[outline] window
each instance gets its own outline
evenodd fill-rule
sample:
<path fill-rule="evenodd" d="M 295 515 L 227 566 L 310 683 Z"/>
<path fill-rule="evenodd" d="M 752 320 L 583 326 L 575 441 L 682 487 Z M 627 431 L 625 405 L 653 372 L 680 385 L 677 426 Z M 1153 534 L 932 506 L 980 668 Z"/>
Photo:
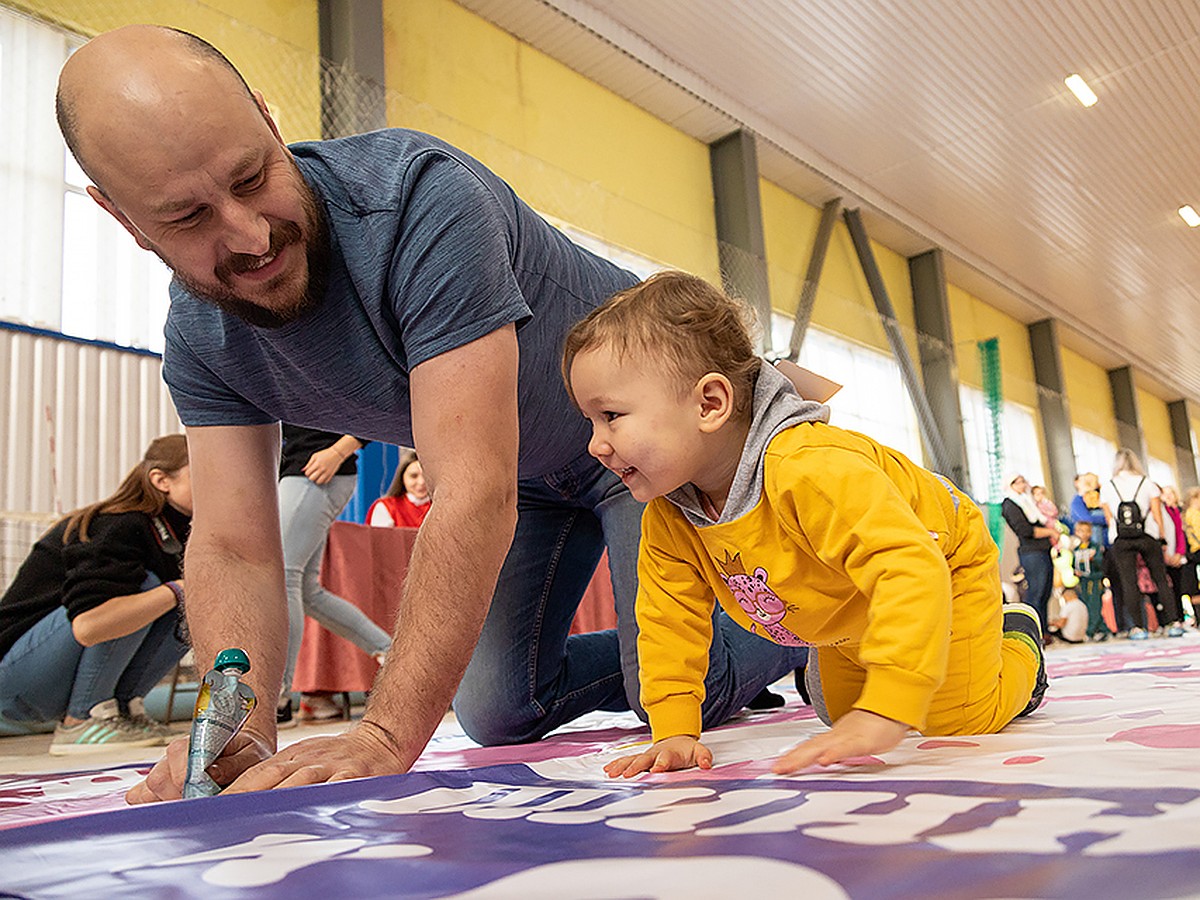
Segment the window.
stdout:
<path fill-rule="evenodd" d="M 860 345 L 821 329 L 808 327 L 797 364 L 844 385 L 830 401 L 831 424 L 861 432 L 903 453 L 918 464 L 922 464 L 923 456 L 919 427 L 914 409 L 905 387 L 899 365 L 890 354 Z M 775 347 L 787 347 L 790 339 L 792 319 L 775 313 L 772 317 L 773 343 Z"/>
<path fill-rule="evenodd" d="M 82 43 L 80 38 L 0 7 L 0 132 L 8 138 L 0 143 L 0 199 L 6 214 L 0 218 L 0 245 L 5 248 L 4 266 L 0 266 L 0 319 L 53 330 L 74 336 L 160 351 L 167 304 L 168 269 L 151 254 L 141 250 L 125 231 L 85 194 L 86 179 L 64 147 L 54 116 L 54 96 L 59 70 L 71 52 Z"/>
<path fill-rule="evenodd" d="M 1178 488 L 1178 484 L 1174 466 L 1166 461 L 1149 455 L 1146 462 L 1147 476 L 1160 487 L 1171 486 Z"/>
<path fill-rule="evenodd" d="M 1096 474 L 1102 482 L 1108 480 L 1112 473 L 1114 458 L 1118 448 L 1116 444 L 1098 435 L 1077 427 L 1072 427 L 1072 440 L 1077 473 L 1091 472 Z"/>
<path fill-rule="evenodd" d="M 603 239 L 574 227 L 556 218 L 543 213 L 538 213 L 548 222 L 568 237 L 573 243 L 606 260 L 631 272 L 641 279 L 645 279 L 667 267 L 639 254 L 609 243 Z"/>
<path fill-rule="evenodd" d="M 1006 400 L 1002 405 L 1000 461 L 1000 492 L 1006 490 L 1009 476 L 1018 473 L 1023 474 L 1031 485 L 1045 484 L 1036 418 L 1031 409 Z M 960 384 L 960 402 L 963 418 L 963 426 L 971 483 L 975 497 L 979 502 L 995 502 L 1001 498 L 989 496 L 991 478 L 989 453 L 994 451 L 994 443 L 984 393 L 975 388 Z"/>

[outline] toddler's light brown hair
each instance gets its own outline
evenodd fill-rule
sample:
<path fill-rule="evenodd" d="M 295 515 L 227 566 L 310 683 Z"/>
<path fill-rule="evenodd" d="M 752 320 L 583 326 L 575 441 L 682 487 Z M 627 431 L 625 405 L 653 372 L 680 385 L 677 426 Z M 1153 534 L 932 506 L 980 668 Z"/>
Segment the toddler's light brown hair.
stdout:
<path fill-rule="evenodd" d="M 754 387 L 762 360 L 756 355 L 751 336 L 752 315 L 748 307 L 701 279 L 678 270 L 658 273 L 635 286 L 615 294 L 572 328 L 564 343 L 562 373 L 572 401 L 576 401 L 570 383 L 570 370 L 575 358 L 584 351 L 602 348 L 610 349 L 619 361 L 634 358 L 645 364 L 660 365 L 678 379 L 681 395 L 689 391 L 704 374 L 720 373 L 730 380 L 734 393 L 734 418 L 741 419 L 750 415 Z"/>

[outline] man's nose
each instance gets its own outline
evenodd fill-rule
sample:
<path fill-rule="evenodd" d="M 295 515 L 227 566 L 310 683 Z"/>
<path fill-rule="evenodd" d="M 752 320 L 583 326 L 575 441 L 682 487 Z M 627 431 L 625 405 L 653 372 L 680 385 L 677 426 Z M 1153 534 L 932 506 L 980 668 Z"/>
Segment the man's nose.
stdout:
<path fill-rule="evenodd" d="M 269 251 L 271 242 L 270 236 L 271 230 L 270 224 L 265 216 L 249 205 L 234 201 L 227 204 L 222 211 L 224 231 L 224 242 L 229 252 L 261 257 Z"/>

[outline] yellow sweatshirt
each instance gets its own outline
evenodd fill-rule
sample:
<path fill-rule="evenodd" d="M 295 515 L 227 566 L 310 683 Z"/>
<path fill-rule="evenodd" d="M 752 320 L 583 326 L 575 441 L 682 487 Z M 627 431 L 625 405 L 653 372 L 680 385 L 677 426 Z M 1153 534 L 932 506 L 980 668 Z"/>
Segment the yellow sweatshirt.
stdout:
<path fill-rule="evenodd" d="M 699 737 L 714 595 L 737 624 L 777 643 L 854 646 L 867 678 L 855 706 L 922 729 L 932 697 L 944 678 L 950 640 L 952 609 L 950 562 L 961 537 L 957 504 L 972 502 L 933 474 L 864 435 L 812 421 L 787 428 L 771 439 L 764 453 L 762 498 L 744 516 L 696 529 L 673 503 L 661 497 L 649 503 L 643 518 L 637 605 L 642 700 L 656 740 L 683 733 Z"/>
<path fill-rule="evenodd" d="M 1193 553 L 1200 551 L 1200 510 L 1190 506 L 1185 509 L 1184 514 L 1185 532 L 1188 552 Z"/>

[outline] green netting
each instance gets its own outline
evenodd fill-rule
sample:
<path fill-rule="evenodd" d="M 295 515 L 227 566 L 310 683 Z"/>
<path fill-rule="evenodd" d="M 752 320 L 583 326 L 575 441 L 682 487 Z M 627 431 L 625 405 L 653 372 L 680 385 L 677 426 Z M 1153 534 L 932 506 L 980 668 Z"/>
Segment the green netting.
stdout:
<path fill-rule="evenodd" d="M 985 506 L 990 533 L 998 546 L 1002 545 L 1004 523 L 1001 515 L 1003 455 L 1002 431 L 1003 397 L 1001 383 L 1001 369 L 998 337 L 977 342 L 980 359 L 989 438 L 987 453 L 988 461 L 988 480 Z"/>

